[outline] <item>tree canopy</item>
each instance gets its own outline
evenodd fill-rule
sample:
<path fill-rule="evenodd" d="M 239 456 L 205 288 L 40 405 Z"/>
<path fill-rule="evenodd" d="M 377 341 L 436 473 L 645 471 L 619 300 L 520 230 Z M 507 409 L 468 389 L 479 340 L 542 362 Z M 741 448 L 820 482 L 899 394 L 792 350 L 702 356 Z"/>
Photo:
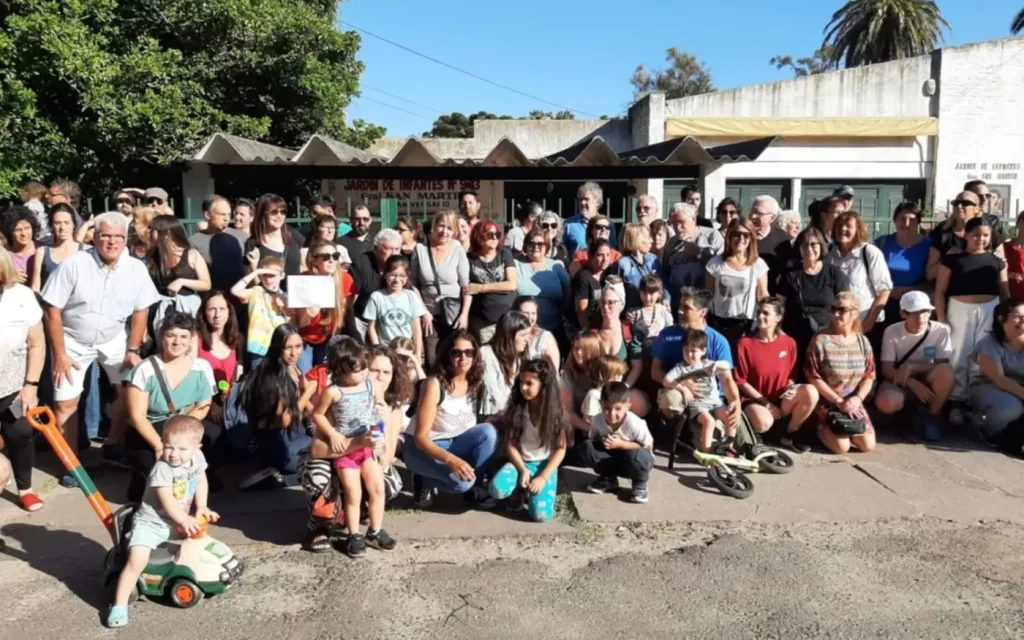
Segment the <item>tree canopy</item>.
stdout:
<path fill-rule="evenodd" d="M 840 65 L 850 68 L 927 54 L 944 40 L 942 33 L 949 26 L 934 0 L 850 0 L 835 13 L 825 28 L 824 46 L 832 46 L 830 61 L 837 69 Z"/>
<path fill-rule="evenodd" d="M 421 137 L 436 138 L 473 138 L 473 126 L 476 120 L 501 120 L 524 119 L 541 120 L 545 119 L 560 120 L 570 120 L 575 119 L 575 113 L 565 110 L 554 112 L 539 110 L 531 110 L 527 116 L 521 117 L 515 117 L 508 115 L 497 115 L 484 111 L 480 111 L 468 116 L 460 112 L 456 112 L 439 116 L 434 122 L 431 129 L 423 133 Z"/>
<path fill-rule="evenodd" d="M 348 126 L 345 113 L 364 67 L 356 58 L 360 43 L 358 35 L 335 30 L 338 0 L 6 0 L 0 4 L 0 194 L 11 193 L 25 180 L 47 180 L 59 175 L 77 179 L 88 190 L 104 190 L 173 165 L 218 131 L 294 148 L 317 132 L 363 148 L 384 134 L 383 129 L 358 120 Z"/>
<path fill-rule="evenodd" d="M 811 56 L 795 59 L 791 56 L 776 56 L 771 58 L 769 63 L 778 69 L 789 68 L 793 71 L 795 77 L 801 77 L 823 73 L 835 69 L 831 58 L 833 49 L 827 45 L 815 51 Z"/>
<path fill-rule="evenodd" d="M 672 47 L 667 50 L 666 57 L 669 66 L 661 70 L 648 70 L 643 64 L 637 67 L 630 81 L 634 88 L 634 101 L 647 93 L 654 91 L 665 92 L 667 100 L 708 93 L 716 91 L 710 71 L 706 65 L 690 54 Z"/>

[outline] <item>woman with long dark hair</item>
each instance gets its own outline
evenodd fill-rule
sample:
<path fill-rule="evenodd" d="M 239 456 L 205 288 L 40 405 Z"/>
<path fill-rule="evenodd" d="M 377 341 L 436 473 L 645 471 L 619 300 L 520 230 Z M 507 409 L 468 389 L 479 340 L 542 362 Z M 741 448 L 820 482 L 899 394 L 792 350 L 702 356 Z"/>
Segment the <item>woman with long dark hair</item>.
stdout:
<path fill-rule="evenodd" d="M 242 362 L 240 358 L 243 341 L 233 306 L 228 301 L 227 294 L 221 291 L 211 291 L 204 297 L 197 315 L 197 335 L 195 355 L 209 363 L 213 371 L 218 391 L 211 406 L 210 417 L 214 422 L 222 422 L 224 404 L 230 388 L 242 374 Z"/>
<path fill-rule="evenodd" d="M 496 473 L 490 484 L 489 493 L 495 499 L 505 499 L 513 496 L 518 492 L 532 519 L 538 522 L 550 521 L 554 517 L 558 478 L 558 469 L 572 440 L 572 430 L 562 407 L 556 373 L 545 360 L 535 359 L 524 362 L 515 381 L 513 390 L 502 420 L 502 438 L 509 461 Z"/>
<path fill-rule="evenodd" d="M 484 379 L 479 410 L 481 416 L 491 416 L 501 413 L 504 409 L 512 392 L 512 385 L 519 371 L 519 364 L 527 356 L 531 334 L 530 322 L 524 314 L 514 311 L 508 311 L 501 317 L 491 342 L 480 349 L 484 367 Z"/>
<path fill-rule="evenodd" d="M 171 309 L 195 315 L 201 303 L 199 295 L 211 289 L 211 279 L 206 262 L 198 251 L 192 248 L 183 224 L 175 217 L 167 214 L 155 217 L 148 228 L 154 246 L 147 255 L 147 268 L 162 299 L 151 316 L 151 325 L 158 328 L 164 315 Z"/>
<path fill-rule="evenodd" d="M 477 424 L 478 406 L 483 387 L 484 365 L 475 339 L 468 331 L 455 330 L 437 349 L 437 358 L 430 377 L 423 381 L 418 392 L 416 416 L 404 449 L 404 458 L 407 468 L 414 474 L 413 490 L 416 506 L 426 509 L 433 504 L 434 494 L 439 490 L 447 493 L 466 494 L 472 491 L 471 497 L 481 508 L 493 508 L 496 503 L 487 493 L 482 475 L 497 449 L 498 437 L 494 426 L 488 423 Z"/>
<path fill-rule="evenodd" d="M 331 244 L 335 248 L 335 252 L 340 254 L 338 264 L 351 264 L 352 260 L 347 249 L 342 245 L 337 243 L 337 219 L 330 215 L 319 215 L 314 217 L 309 229 L 309 233 L 301 250 L 301 268 L 303 272 L 310 271 L 310 262 L 308 255 L 317 244 L 323 242 Z"/>
<path fill-rule="evenodd" d="M 287 225 L 288 206 L 283 198 L 275 194 L 264 194 L 259 198 L 251 228 L 251 235 L 245 246 L 247 262 L 251 272 L 256 269 L 261 259 L 268 257 L 277 257 L 285 263 L 285 275 L 300 275 L 302 262 L 301 251 L 302 238 Z"/>
<path fill-rule="evenodd" d="M 267 354 L 242 380 L 238 400 L 239 406 L 245 411 L 257 445 L 259 456 L 265 468 L 242 481 L 240 488 L 292 486 L 298 483 L 299 454 L 311 444 L 312 438 L 302 423 L 299 402 L 304 381 L 297 367 L 303 350 L 303 341 L 298 328 L 291 324 L 282 324 L 274 330 Z"/>

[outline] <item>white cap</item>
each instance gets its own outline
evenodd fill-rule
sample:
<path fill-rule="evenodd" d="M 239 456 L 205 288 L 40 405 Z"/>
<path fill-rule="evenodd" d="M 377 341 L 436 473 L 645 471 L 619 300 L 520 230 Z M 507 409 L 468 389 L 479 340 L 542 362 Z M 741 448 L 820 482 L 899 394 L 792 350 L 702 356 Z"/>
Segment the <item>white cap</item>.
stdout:
<path fill-rule="evenodd" d="M 900 307 L 901 311 L 909 313 L 915 313 L 927 310 L 934 310 L 934 306 L 932 305 L 928 295 L 924 292 L 920 291 L 911 291 L 904 294 L 900 300 Z"/>

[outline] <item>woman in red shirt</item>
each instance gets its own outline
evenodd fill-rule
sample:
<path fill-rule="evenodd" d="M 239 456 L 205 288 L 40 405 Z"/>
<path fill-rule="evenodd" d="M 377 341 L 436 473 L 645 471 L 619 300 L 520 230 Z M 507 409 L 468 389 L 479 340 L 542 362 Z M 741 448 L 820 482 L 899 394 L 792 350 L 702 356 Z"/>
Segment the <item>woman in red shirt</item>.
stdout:
<path fill-rule="evenodd" d="M 224 402 L 230 388 L 240 376 L 242 368 L 238 354 L 243 345 L 243 341 L 235 311 L 224 292 L 220 291 L 212 291 L 204 296 L 197 314 L 196 348 L 193 355 L 208 362 L 213 370 L 214 376 L 218 386 L 209 414 L 210 419 L 216 423 L 221 424 Z M 227 384 L 225 389 L 221 383 Z"/>
<path fill-rule="evenodd" d="M 308 307 L 294 310 L 294 319 L 304 343 L 304 350 L 297 365 L 303 376 L 316 365 L 321 364 L 325 360 L 328 340 L 339 332 L 344 323 L 346 299 L 354 294 L 354 282 L 351 275 L 339 268 L 340 253 L 333 243 L 326 241 L 318 241 L 309 250 L 306 257 L 308 271 L 306 275 L 314 276 L 319 275 L 332 277 L 335 281 L 335 303 L 333 308 Z"/>
<path fill-rule="evenodd" d="M 756 318 L 757 331 L 755 335 L 742 337 L 737 344 L 736 381 L 745 400 L 744 411 L 756 433 L 764 433 L 784 417 L 789 416 L 786 434 L 781 440 L 783 445 L 798 453 L 806 452 L 810 447 L 794 441 L 794 437 L 818 403 L 818 393 L 811 385 L 795 383 L 799 353 L 794 339 L 780 332 L 780 325 L 783 315 L 782 303 L 777 297 L 767 297 L 759 300 Z"/>

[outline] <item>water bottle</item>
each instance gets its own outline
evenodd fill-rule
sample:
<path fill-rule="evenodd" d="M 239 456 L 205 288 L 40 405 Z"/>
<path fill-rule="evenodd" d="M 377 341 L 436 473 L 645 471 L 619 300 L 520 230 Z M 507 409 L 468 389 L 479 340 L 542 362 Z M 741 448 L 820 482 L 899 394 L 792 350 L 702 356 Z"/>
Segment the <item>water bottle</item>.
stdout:
<path fill-rule="evenodd" d="M 379 443 L 383 441 L 384 437 L 384 424 L 382 421 L 378 421 L 377 423 L 372 426 L 371 435 L 372 440 L 375 446 Z"/>

